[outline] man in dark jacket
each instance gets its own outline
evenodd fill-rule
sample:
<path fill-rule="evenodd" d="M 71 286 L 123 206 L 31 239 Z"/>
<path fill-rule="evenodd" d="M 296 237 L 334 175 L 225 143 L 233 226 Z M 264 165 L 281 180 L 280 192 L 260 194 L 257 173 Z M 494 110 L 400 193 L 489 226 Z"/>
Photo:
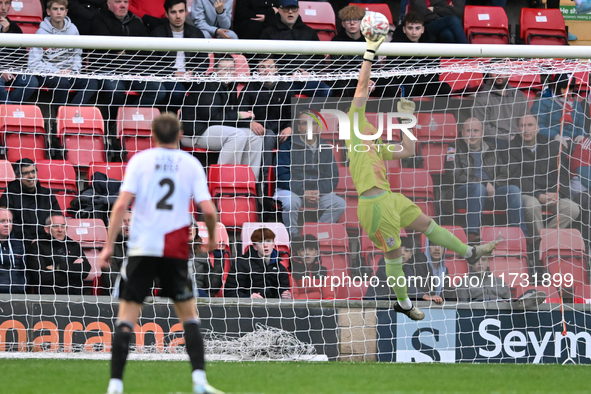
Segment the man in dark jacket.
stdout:
<path fill-rule="evenodd" d="M 330 145 L 318 136 L 318 125 L 312 121 L 312 140 L 307 140 L 307 133 L 309 115 L 302 112 L 296 121 L 297 132 L 287 141 L 281 145 L 278 154 L 277 177 L 277 186 L 274 198 L 282 203 L 283 221 L 292 237 L 299 235 L 298 220 L 300 208 L 304 206 L 316 208 L 323 212 L 318 221 L 324 223 L 337 223 L 346 208 L 346 203 L 344 199 L 334 193 L 339 181 L 339 171 Z"/>
<path fill-rule="evenodd" d="M 235 60 L 230 54 L 220 55 L 216 63 L 215 72 L 222 82 L 208 82 L 202 92 L 193 92 L 188 96 L 182 109 L 183 136 L 181 142 L 186 146 L 197 146 L 204 149 L 219 151 L 218 164 L 244 164 L 250 166 L 257 180 L 259 179 L 263 146 L 264 127 L 254 119 L 255 114 L 251 111 L 240 111 L 240 105 L 235 77 Z"/>
<path fill-rule="evenodd" d="M 299 5 L 298 0 L 280 0 L 279 8 L 274 22 L 266 29 L 261 34 L 260 39 L 273 40 L 290 40 L 319 41 L 316 31 L 304 23 L 299 14 Z M 299 72 L 303 76 L 309 75 L 309 71 L 321 71 L 324 67 L 324 57 L 317 55 L 284 55 L 277 63 L 280 72 L 289 73 Z M 294 87 L 301 90 L 303 94 L 312 97 L 329 97 L 331 94 L 329 86 L 326 83 L 318 81 L 297 82 Z"/>
<path fill-rule="evenodd" d="M 15 239 L 12 235 L 12 214 L 7 208 L 0 208 L 0 293 L 25 294 L 26 277 L 25 273 L 26 265 L 24 245 L 21 240 Z"/>
<path fill-rule="evenodd" d="M 551 219 L 546 227 L 555 229 L 557 224 L 562 228 L 567 228 L 580 213 L 579 205 L 570 200 L 570 175 L 568 167 L 568 157 L 564 151 L 560 154 L 560 141 L 556 140 L 549 141 L 539 134 L 539 128 L 535 116 L 527 115 L 519 120 L 519 134 L 511 141 L 510 150 L 510 165 L 511 183 L 521 188 L 524 203 L 525 219 L 531 228 L 530 234 L 535 238 L 539 237 L 540 230 L 545 227 L 542 215 L 543 209 L 555 215 L 560 214 Z M 559 171 L 558 164 L 559 154 L 561 166 Z"/>
<path fill-rule="evenodd" d="M 320 252 L 320 246 L 317 238 L 311 234 L 307 234 L 303 237 L 297 237 L 291 240 L 291 250 L 292 254 L 290 267 L 293 281 L 293 299 L 334 299 L 334 292 L 329 285 L 327 286 L 326 279 L 328 275 L 328 270 L 322 263 L 322 258 Z"/>
<path fill-rule="evenodd" d="M 74 24 L 78 29 L 80 35 L 87 35 L 91 34 L 91 21 L 106 3 L 106 0 L 69 0 L 68 5 L 68 15 Z"/>
<path fill-rule="evenodd" d="M 209 65 L 209 59 L 207 53 L 197 52 L 181 52 L 174 51 L 157 53 L 153 54 L 161 60 L 156 62 L 152 68 L 154 74 L 168 76 L 174 75 L 178 78 L 189 78 L 201 74 L 205 74 Z M 167 21 L 154 29 L 150 35 L 156 37 L 185 38 L 204 38 L 203 33 L 196 27 L 185 22 L 187 15 L 187 9 L 186 0 L 168 0 L 163 4 L 166 11 Z M 187 82 L 181 82 L 169 81 L 162 84 L 165 90 L 170 93 L 170 102 L 176 105 L 182 105 L 187 91 L 192 85 Z"/>
<path fill-rule="evenodd" d="M 275 15 L 278 11 L 278 0 L 240 0 L 235 2 L 236 6 L 233 18 L 233 29 L 239 38 L 244 39 L 258 39 L 262 31 L 266 29 L 275 19 Z"/>
<path fill-rule="evenodd" d="M 456 207 L 466 209 L 467 234 L 469 242 L 479 242 L 481 215 L 483 210 L 507 210 L 507 218 L 509 226 L 519 226 L 527 237 L 528 234 L 524 216 L 523 201 L 519 187 L 514 184 L 508 184 L 508 157 L 507 150 L 499 149 L 493 140 L 483 141 L 483 127 L 481 121 L 476 118 L 469 118 L 462 124 L 460 136 L 456 144 L 456 148 L 448 148 L 445 165 L 444 183 L 454 186 Z"/>
<path fill-rule="evenodd" d="M 59 204 L 57 200 L 50 190 L 40 185 L 37 180 L 37 169 L 34 162 L 30 159 L 21 159 L 14 164 L 15 180 L 9 183 L 6 191 L 0 198 L 0 207 L 7 207 L 13 214 L 14 232 L 15 238 L 23 240 L 27 245 L 44 233 L 43 227 L 50 214 L 61 211 Z"/>
<path fill-rule="evenodd" d="M 202 249 L 203 241 L 198 232 L 198 226 L 191 226 L 191 235 L 195 234 L 194 238 L 190 241 L 190 257 L 189 262 L 193 270 L 193 274 L 199 297 L 213 297 L 217 295 L 222 287 L 224 256 L 224 250 L 216 249 L 211 252 L 211 255 Z"/>
<path fill-rule="evenodd" d="M 464 9 L 464 0 L 454 0 L 453 5 L 449 5 L 447 0 L 430 0 L 430 6 L 427 5 L 427 0 L 410 0 L 410 7 L 413 12 L 417 12 L 423 16 L 425 23 L 425 28 L 428 33 L 436 38 L 438 42 L 447 43 L 468 43 L 462 24 Z"/>
<path fill-rule="evenodd" d="M 288 270 L 279 262 L 277 251 L 274 247 L 275 234 L 269 228 L 261 228 L 254 231 L 250 238 L 253 244 L 244 255 L 238 258 L 229 272 L 224 291 L 226 297 L 274 298 L 282 298 L 291 299 L 290 283 Z"/>
<path fill-rule="evenodd" d="M 129 4 L 127 0 L 107 0 L 107 6 L 95 15 L 90 23 L 92 28 L 90 34 L 94 35 L 124 37 L 144 37 L 149 35 L 140 18 L 129 11 Z M 139 74 L 146 72 L 146 54 L 142 54 L 136 51 L 94 50 L 95 54 L 99 55 L 96 61 L 89 65 L 89 70 L 101 73 L 126 74 L 132 73 Z M 156 82 L 132 81 L 125 81 L 118 79 L 107 79 L 103 79 L 103 86 L 101 90 L 109 92 L 112 96 L 108 102 L 117 105 L 125 104 L 126 91 L 131 90 L 140 93 L 139 104 L 153 106 L 164 99 L 165 92 L 159 90 L 160 84 Z"/>
<path fill-rule="evenodd" d="M 60 214 L 55 214 L 47 218 L 45 229 L 46 235 L 40 238 L 32 244 L 28 250 L 27 255 L 29 278 L 30 284 L 39 288 L 39 294 L 82 294 L 83 286 L 83 281 L 89 274 L 91 267 L 79 243 L 75 242 L 66 235 L 66 221 L 64 216 Z"/>
<path fill-rule="evenodd" d="M 242 90 L 241 111 L 253 111 L 255 121 L 262 125 L 265 130 L 264 138 L 263 167 L 263 180 L 267 180 L 270 166 L 274 164 L 276 151 L 279 145 L 287 140 L 292 132 L 291 100 L 295 96 L 292 90 L 293 83 L 275 79 L 262 82 L 251 82 Z M 260 57 L 253 60 L 256 65 L 256 71 L 262 77 L 277 77 L 277 69 L 274 58 Z"/>
<path fill-rule="evenodd" d="M 33 94 L 38 86 L 38 81 L 35 76 L 5 72 L 0 75 L 0 104 L 21 104 Z M 20 27 L 7 16 L 10 11 L 12 1 L 8 0 L 0 0 L 0 33 L 21 34 L 23 33 Z M 2 57 L 4 64 L 10 64 L 13 62 L 21 61 L 27 54 L 26 48 L 0 48 L 0 56 Z M 6 87 L 7 85 L 12 88 L 9 93 Z"/>
<path fill-rule="evenodd" d="M 103 295 L 112 293 L 117 277 L 119 274 L 124 261 L 127 256 L 127 243 L 129 236 L 129 232 L 131 221 L 131 212 L 127 211 L 123 217 L 122 226 L 115 242 L 113 255 L 111 258 L 111 262 L 108 268 L 103 268 L 102 271 L 100 282 L 103 289 Z"/>

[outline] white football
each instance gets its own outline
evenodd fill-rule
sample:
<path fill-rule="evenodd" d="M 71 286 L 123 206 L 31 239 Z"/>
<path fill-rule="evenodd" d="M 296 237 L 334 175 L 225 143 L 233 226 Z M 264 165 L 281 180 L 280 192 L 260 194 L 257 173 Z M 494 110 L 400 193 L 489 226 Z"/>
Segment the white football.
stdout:
<path fill-rule="evenodd" d="M 380 37 L 388 34 L 389 28 L 389 23 L 387 18 L 383 14 L 376 12 L 367 11 L 364 17 L 361 22 L 360 27 L 362 33 L 364 37 L 372 41 L 377 41 Z"/>

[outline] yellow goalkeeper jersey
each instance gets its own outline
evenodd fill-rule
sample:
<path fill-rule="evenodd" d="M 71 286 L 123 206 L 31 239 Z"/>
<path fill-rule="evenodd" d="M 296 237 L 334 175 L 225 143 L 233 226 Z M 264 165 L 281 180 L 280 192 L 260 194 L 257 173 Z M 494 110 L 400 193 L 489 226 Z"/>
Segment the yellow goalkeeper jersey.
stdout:
<path fill-rule="evenodd" d="M 353 103 L 348 115 L 351 127 L 350 139 L 345 141 L 348 151 L 348 156 L 350 160 L 349 165 L 350 172 L 357 191 L 359 195 L 373 187 L 377 187 L 390 192 L 390 185 L 387 179 L 385 160 L 393 160 L 393 152 L 388 150 L 390 144 L 385 144 L 380 138 L 373 141 L 365 141 L 356 136 L 354 130 L 354 114 L 358 114 L 358 130 L 362 133 L 368 125 L 374 135 L 377 131 L 375 127 L 368 122 L 365 116 L 365 105 L 358 109 Z"/>

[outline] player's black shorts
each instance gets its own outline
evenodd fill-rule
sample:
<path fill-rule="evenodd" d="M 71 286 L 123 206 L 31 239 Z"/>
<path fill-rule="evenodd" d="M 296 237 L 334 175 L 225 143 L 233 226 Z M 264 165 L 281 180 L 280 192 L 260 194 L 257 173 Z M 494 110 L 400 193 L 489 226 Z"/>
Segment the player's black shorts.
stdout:
<path fill-rule="evenodd" d="M 188 273 L 188 264 L 187 260 L 160 257 L 146 256 L 132 256 L 127 259 L 126 263 L 122 269 L 119 290 L 119 294 L 121 299 L 138 303 L 143 303 L 145 297 L 149 295 L 155 279 L 159 279 L 160 286 L 163 290 L 159 295 L 170 298 L 175 301 L 185 301 L 194 297 L 193 290 L 193 285 Z"/>

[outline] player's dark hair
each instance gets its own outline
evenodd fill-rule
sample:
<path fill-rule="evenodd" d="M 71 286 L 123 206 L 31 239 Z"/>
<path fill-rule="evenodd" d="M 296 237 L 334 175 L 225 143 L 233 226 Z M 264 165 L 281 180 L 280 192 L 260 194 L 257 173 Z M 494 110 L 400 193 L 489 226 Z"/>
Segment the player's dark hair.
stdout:
<path fill-rule="evenodd" d="M 292 255 L 296 255 L 299 250 L 303 250 L 304 248 L 304 239 L 302 236 L 298 236 L 291 239 L 291 249 Z"/>
<path fill-rule="evenodd" d="M 168 144 L 177 141 L 181 128 L 181 126 L 177 116 L 171 113 L 164 113 L 155 118 L 152 123 L 152 132 L 160 143 Z"/>
<path fill-rule="evenodd" d="M 413 240 L 409 237 L 403 236 L 404 237 L 400 237 L 401 241 L 401 247 L 405 247 L 407 249 L 412 250 L 414 246 L 413 244 Z"/>
<path fill-rule="evenodd" d="M 20 159 L 13 164 L 13 169 L 16 177 L 20 177 L 22 172 L 22 168 L 24 167 L 35 166 L 36 169 L 36 167 L 35 162 L 32 160 L 28 158 L 22 158 L 24 159 Z"/>
<path fill-rule="evenodd" d="M 185 8 L 186 10 L 187 6 L 186 0 L 166 0 L 164 3 L 164 8 L 166 13 L 168 13 L 171 8 L 176 5 L 181 3 L 185 4 Z"/>
<path fill-rule="evenodd" d="M 60 217 L 64 219 L 64 221 L 66 220 L 65 216 L 60 212 L 52 212 L 47 218 L 45 222 L 45 226 L 47 226 L 51 225 L 53 221 L 52 219 L 55 217 Z"/>
<path fill-rule="evenodd" d="M 307 249 L 321 250 L 320 249 L 319 243 L 317 237 L 311 234 L 306 234 L 304 237 L 304 247 Z"/>
<path fill-rule="evenodd" d="M 68 8 L 68 0 L 48 0 L 46 3 L 46 9 L 49 10 L 53 4 L 56 4 L 61 5 L 67 8 Z"/>
<path fill-rule="evenodd" d="M 423 17 L 420 13 L 416 12 L 410 12 L 406 14 L 405 15 L 402 21 L 402 26 L 406 26 L 408 24 L 420 24 L 424 26 L 424 19 Z"/>
<path fill-rule="evenodd" d="M 251 241 L 254 243 L 258 243 L 262 242 L 266 239 L 269 239 L 274 240 L 275 238 L 275 233 L 271 230 L 268 228 L 259 228 L 254 231 L 251 236 Z"/>

